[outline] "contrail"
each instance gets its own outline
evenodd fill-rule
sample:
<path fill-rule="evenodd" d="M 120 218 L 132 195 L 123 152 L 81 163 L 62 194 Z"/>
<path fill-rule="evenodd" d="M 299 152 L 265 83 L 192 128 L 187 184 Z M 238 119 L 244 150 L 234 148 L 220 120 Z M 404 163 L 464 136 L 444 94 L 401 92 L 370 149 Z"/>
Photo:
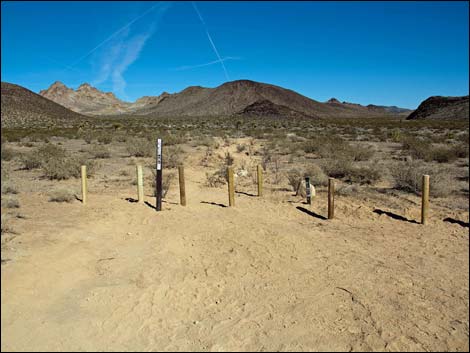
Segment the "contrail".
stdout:
<path fill-rule="evenodd" d="M 218 59 L 218 60 L 221 64 L 225 74 L 227 81 L 230 81 L 228 73 L 224 64 L 224 60 L 222 60 L 209 32 L 206 24 L 194 1 L 192 1 L 192 4 L 200 19 L 202 24 L 203 24 L 205 30 L 210 43 Z"/>
<path fill-rule="evenodd" d="M 240 58 L 238 57 L 225 57 L 220 60 L 215 60 L 207 63 L 195 65 L 181 66 L 174 69 L 172 70 L 177 71 L 181 71 L 188 70 L 201 67 L 209 66 L 215 64 L 216 64 L 230 60 L 240 60 Z"/>
<path fill-rule="evenodd" d="M 107 38 L 100 43 L 84 55 L 82 56 L 70 65 L 69 64 L 68 69 L 72 68 L 99 48 L 118 34 L 146 15 L 153 10 L 158 6 L 162 4 L 158 3 L 157 3 L 146 11 L 125 25 L 112 34 Z M 163 8 L 165 8 L 170 5 L 167 5 Z"/>

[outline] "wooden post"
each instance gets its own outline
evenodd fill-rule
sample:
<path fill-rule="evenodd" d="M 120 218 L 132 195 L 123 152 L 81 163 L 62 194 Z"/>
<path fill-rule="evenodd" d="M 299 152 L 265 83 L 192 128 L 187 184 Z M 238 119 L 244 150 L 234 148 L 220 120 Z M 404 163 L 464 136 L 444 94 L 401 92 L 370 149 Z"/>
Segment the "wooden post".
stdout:
<path fill-rule="evenodd" d="M 156 154 L 156 211 L 161 211 L 162 207 L 162 141 L 161 139 L 157 139 Z"/>
<path fill-rule="evenodd" d="M 139 203 L 143 203 L 144 201 L 143 182 L 143 176 L 142 167 L 141 165 L 137 165 L 136 167 L 137 175 L 137 183 L 138 201 Z"/>
<path fill-rule="evenodd" d="M 423 175 L 422 178 L 422 203 L 421 220 L 421 224 L 424 224 L 423 225 L 427 223 L 429 207 L 429 179 L 430 179 L 429 175 Z"/>
<path fill-rule="evenodd" d="M 257 174 L 258 192 L 258 196 L 261 197 L 263 193 L 263 170 L 261 165 L 258 165 L 257 168 Z"/>
<path fill-rule="evenodd" d="M 233 169 L 232 167 L 228 167 L 227 169 L 228 179 L 228 184 L 229 202 L 229 206 L 234 206 L 234 180 Z"/>
<path fill-rule="evenodd" d="M 179 180 L 180 198 L 180 203 L 182 206 L 186 206 L 186 198 L 185 187 L 184 172 L 184 168 L 183 166 L 179 166 L 178 168 L 179 176 Z"/>
<path fill-rule="evenodd" d="M 85 204 L 87 203 L 87 174 L 86 167 L 87 166 L 83 165 L 81 167 L 81 179 L 82 197 L 82 203 Z"/>
<path fill-rule="evenodd" d="M 334 217 L 334 193 L 335 191 L 334 178 L 329 178 L 328 183 L 328 219 L 333 219 Z"/>
<path fill-rule="evenodd" d="M 309 177 L 305 177 L 306 191 L 306 196 L 308 205 L 311 205 L 311 196 L 310 183 L 310 179 Z"/>

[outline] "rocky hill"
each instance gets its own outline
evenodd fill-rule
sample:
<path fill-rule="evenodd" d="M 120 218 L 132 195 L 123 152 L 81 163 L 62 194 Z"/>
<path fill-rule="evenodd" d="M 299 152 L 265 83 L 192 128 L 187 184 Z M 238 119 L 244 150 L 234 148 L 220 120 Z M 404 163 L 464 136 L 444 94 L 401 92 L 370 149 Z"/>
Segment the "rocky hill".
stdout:
<path fill-rule="evenodd" d="M 469 96 L 454 97 L 432 96 L 421 103 L 418 108 L 407 117 L 408 120 L 431 119 L 469 119 Z"/>
<path fill-rule="evenodd" d="M 239 80 L 225 83 L 215 88 L 207 88 L 199 86 L 191 86 L 178 93 L 170 94 L 165 92 L 158 96 L 145 96 L 132 103 L 122 102 L 111 93 L 104 93 L 86 84 L 81 85 L 77 90 L 70 89 L 58 81 L 47 89 L 39 93 L 44 96 L 77 112 L 94 115 L 111 115 L 124 113 L 128 114 L 160 116 L 223 116 L 240 115 L 253 109 L 251 105 L 255 104 L 257 116 L 265 109 L 259 109 L 259 102 L 263 102 L 264 107 L 268 104 L 272 107 L 266 110 L 272 116 L 274 106 L 279 113 L 279 117 L 287 110 L 311 117 L 367 117 L 396 115 L 400 114 L 389 107 L 369 106 L 331 100 L 325 103 L 316 101 L 291 90 L 274 85 L 247 80 Z"/>
<path fill-rule="evenodd" d="M 112 92 L 103 92 L 93 87 L 87 83 L 84 83 L 74 90 L 64 85 L 63 83 L 56 81 L 47 89 L 39 92 L 40 95 L 76 112 L 87 114 L 96 114 L 101 115 L 122 113 L 127 111 L 130 105 L 131 104 L 119 100 Z"/>
<path fill-rule="evenodd" d="M 68 109 L 21 86 L 5 82 L 1 82 L 1 126 L 6 128 L 17 127 L 43 127 L 53 126 L 56 122 L 61 122 L 63 127 L 74 121 L 81 120 L 85 118 L 84 116 Z"/>

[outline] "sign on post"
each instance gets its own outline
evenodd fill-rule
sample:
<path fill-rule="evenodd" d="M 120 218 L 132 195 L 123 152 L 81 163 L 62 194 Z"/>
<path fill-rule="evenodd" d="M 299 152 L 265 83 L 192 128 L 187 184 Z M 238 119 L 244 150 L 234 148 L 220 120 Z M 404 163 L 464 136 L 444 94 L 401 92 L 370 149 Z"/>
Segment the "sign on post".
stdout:
<path fill-rule="evenodd" d="M 161 139 L 157 139 L 156 154 L 156 210 L 161 212 L 162 204 L 162 151 L 162 141 Z"/>
<path fill-rule="evenodd" d="M 310 183 L 310 179 L 309 177 L 305 177 L 306 192 L 307 202 L 310 206 L 311 204 L 311 192 Z"/>

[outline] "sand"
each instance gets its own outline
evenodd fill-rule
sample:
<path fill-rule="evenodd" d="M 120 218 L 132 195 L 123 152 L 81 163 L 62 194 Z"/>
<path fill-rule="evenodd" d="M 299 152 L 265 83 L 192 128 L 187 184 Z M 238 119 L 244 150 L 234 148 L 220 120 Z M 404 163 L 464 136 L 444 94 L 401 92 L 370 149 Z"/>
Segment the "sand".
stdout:
<path fill-rule="evenodd" d="M 15 220 L 13 226 L 19 235 L 10 234 L 2 247 L 1 286 L 1 351 L 96 351 L 166 351 L 170 350 L 209 351 L 309 351 L 314 350 L 373 351 L 469 351 L 469 255 L 468 228 L 442 221 L 450 214 L 431 203 L 430 222 L 425 226 L 412 222 L 419 219 L 419 199 L 400 200 L 387 195 L 372 201 L 337 197 L 335 219 L 326 221 L 326 193 L 320 190 L 310 207 L 287 191 L 267 188 L 265 198 L 255 197 L 256 188 L 235 194 L 236 207 L 228 208 L 227 187 L 209 188 L 203 185 L 205 173 L 194 165 L 186 168 L 187 207 L 180 206 L 177 185 L 170 191 L 159 214 L 151 207 L 156 202 L 146 189 L 148 205 L 125 200 L 137 197 L 135 187 L 128 184 L 125 188 L 100 187 L 91 179 L 87 206 L 77 201 L 67 204 L 49 202 L 46 192 L 21 193 L 18 197 L 24 219 Z M 376 209 L 398 213 L 409 221 L 373 213 Z"/>

